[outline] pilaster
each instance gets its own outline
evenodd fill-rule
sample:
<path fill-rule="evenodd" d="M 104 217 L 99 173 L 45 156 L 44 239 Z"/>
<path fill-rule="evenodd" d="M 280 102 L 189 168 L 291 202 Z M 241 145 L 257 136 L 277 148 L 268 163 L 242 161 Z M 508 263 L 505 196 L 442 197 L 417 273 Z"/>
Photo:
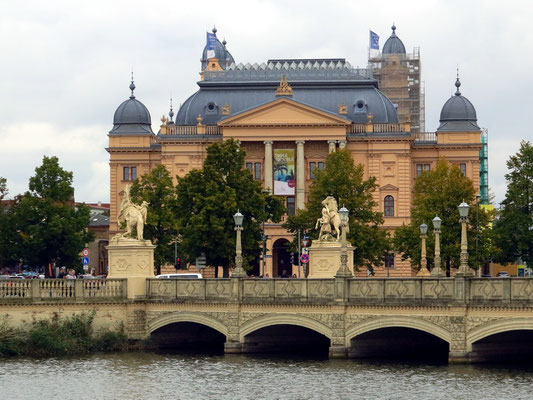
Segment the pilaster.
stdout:
<path fill-rule="evenodd" d="M 304 145 L 305 141 L 296 141 L 297 149 L 297 166 L 296 193 L 296 205 L 297 209 L 304 209 L 305 205 L 305 173 L 304 150 Z"/>
<path fill-rule="evenodd" d="M 264 182 L 265 188 L 271 195 L 273 192 L 273 162 L 272 149 L 273 141 L 264 141 L 265 149 L 264 172 Z"/>

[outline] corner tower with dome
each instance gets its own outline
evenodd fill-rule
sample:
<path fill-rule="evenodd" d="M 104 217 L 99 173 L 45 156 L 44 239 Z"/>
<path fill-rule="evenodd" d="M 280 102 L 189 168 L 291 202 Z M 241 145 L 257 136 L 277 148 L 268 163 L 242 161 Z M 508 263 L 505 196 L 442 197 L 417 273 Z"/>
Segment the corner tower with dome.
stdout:
<path fill-rule="evenodd" d="M 412 73 L 404 71 L 416 68 L 394 28 L 384 47 L 379 71 L 372 68 L 356 69 L 345 58 L 274 58 L 251 63 L 237 63 L 227 48 L 227 43 L 216 38 L 217 31 L 213 28 L 214 40 L 203 49 L 200 66 L 201 75 L 196 92 L 180 94 L 181 107 L 162 116 L 154 134 L 148 110 L 135 96 L 141 96 L 142 88 L 134 93 L 135 85 L 130 85 L 131 95 L 117 108 L 109 135 L 111 190 L 110 236 L 117 232 L 116 218 L 125 185 L 161 164 L 169 170 L 171 176 L 183 176 L 193 169 L 202 168 L 208 145 L 231 138 L 238 140 L 246 153 L 245 168 L 269 191 L 283 199 L 290 214 L 304 207 L 317 169 L 323 169 L 328 154 L 343 149 L 349 151 L 355 162 L 364 165 L 366 176 L 375 176 L 378 188 L 373 194 L 377 210 L 384 214 L 384 228 L 393 233 L 398 226 L 409 223 L 413 184 L 419 174 L 434 167 L 441 157 L 456 164 L 479 186 L 479 153 L 482 147 L 476 113 L 471 103 L 459 93 L 459 80 L 456 94 L 444 104 L 439 125 L 435 122 L 433 132 L 423 132 L 413 129 L 417 112 L 404 113 L 404 98 L 416 93 L 416 85 L 402 83 L 393 79 L 396 70 L 402 70 L 407 83 Z M 269 223 L 265 226 L 268 254 L 273 256 L 266 259 L 266 273 L 275 278 L 289 266 L 290 258 L 287 245 L 294 238 L 278 224 Z M 386 267 L 375 267 L 376 276 L 410 276 L 414 273 L 409 262 L 401 260 L 401 254 L 385 254 Z M 260 275 L 258 262 L 250 265 L 252 275 Z M 149 81 L 149 77 L 137 77 L 139 81 Z M 159 116 L 164 110 L 154 110 Z M 285 172 L 280 174 L 280 164 Z M 289 176 L 290 182 L 282 179 Z"/>

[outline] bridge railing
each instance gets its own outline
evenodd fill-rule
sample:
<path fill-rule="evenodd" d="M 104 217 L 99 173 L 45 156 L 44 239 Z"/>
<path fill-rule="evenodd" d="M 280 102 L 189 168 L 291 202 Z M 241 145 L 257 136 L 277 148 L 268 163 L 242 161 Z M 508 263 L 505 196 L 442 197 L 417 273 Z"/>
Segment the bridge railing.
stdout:
<path fill-rule="evenodd" d="M 85 300 L 94 299 L 119 299 L 126 298 L 127 292 L 127 279 L 78 279 L 74 280 L 66 279 L 34 279 L 30 280 L 20 279 L 15 279 L 11 280 L 0 280 L 0 300 L 22 300 L 41 301 L 57 299 Z"/>
<path fill-rule="evenodd" d="M 230 279 L 147 279 L 147 297 L 151 299 L 172 300 L 231 300 L 267 302 L 315 302 L 341 300 L 354 303 L 377 302 L 417 301 L 430 302 L 436 301 L 470 303 L 477 303 L 485 301 L 533 301 L 533 279 L 515 278 L 473 278 L 462 280 L 451 278 L 355 278 L 337 281 L 333 279 L 262 279 L 258 278 Z"/>

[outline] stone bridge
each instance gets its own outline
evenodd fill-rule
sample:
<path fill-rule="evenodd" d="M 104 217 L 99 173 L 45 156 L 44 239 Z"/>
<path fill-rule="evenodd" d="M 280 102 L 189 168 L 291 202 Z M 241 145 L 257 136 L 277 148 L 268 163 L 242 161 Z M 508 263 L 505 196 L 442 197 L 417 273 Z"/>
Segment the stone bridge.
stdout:
<path fill-rule="evenodd" d="M 130 339 L 156 338 L 161 341 L 181 342 L 187 345 L 199 342 L 205 345 L 216 342 L 221 343 L 226 353 L 259 352 L 274 350 L 289 350 L 303 345 L 307 350 L 325 345 L 330 357 L 369 357 L 377 355 L 443 352 L 451 362 L 481 361 L 507 354 L 533 356 L 533 278 L 403 278 L 267 279 L 230 278 L 226 279 L 174 280 L 146 279 L 146 297 L 135 299 L 126 298 L 126 280 L 82 281 L 54 280 L 0 281 L 0 311 L 11 316 L 17 325 L 56 314 L 64 315 L 91 310 L 96 311 L 96 327 L 113 326 L 123 322 Z"/>

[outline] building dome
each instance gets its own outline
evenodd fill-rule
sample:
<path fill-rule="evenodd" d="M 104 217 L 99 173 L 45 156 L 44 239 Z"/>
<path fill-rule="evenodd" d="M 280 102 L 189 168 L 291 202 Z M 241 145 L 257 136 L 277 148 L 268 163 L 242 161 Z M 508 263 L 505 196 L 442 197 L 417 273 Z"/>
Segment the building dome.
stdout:
<path fill-rule="evenodd" d="M 401 40 L 397 37 L 395 33 L 396 27 L 394 24 L 391 28 L 393 30 L 391 35 L 384 44 L 382 54 L 406 54 L 405 46 Z"/>
<path fill-rule="evenodd" d="M 219 59 L 219 64 L 222 69 L 226 69 L 226 67 L 234 63 L 234 59 L 231 54 L 226 47 L 226 41 L 220 42 L 217 37 L 215 45 L 215 54 L 214 58 Z M 203 71 L 207 66 L 207 43 L 203 50 L 201 59 L 202 67 Z M 215 35 L 217 31 L 214 27 L 212 31 Z"/>
<path fill-rule="evenodd" d="M 481 129 L 477 124 L 477 115 L 474 107 L 470 101 L 466 97 L 462 96 L 459 89 L 461 85 L 459 78 L 457 78 L 455 85 L 457 89 L 455 94 L 445 103 L 441 111 L 440 118 L 440 125 L 437 131 L 478 131 Z"/>
<path fill-rule="evenodd" d="M 135 86 L 132 80 L 130 85 L 131 95 L 129 99 L 120 104 L 115 112 L 113 120 L 114 128 L 109 132 L 112 134 L 117 134 L 121 133 L 128 134 L 153 134 L 151 127 L 151 117 L 147 108 L 139 101 L 135 98 L 134 93 Z"/>

